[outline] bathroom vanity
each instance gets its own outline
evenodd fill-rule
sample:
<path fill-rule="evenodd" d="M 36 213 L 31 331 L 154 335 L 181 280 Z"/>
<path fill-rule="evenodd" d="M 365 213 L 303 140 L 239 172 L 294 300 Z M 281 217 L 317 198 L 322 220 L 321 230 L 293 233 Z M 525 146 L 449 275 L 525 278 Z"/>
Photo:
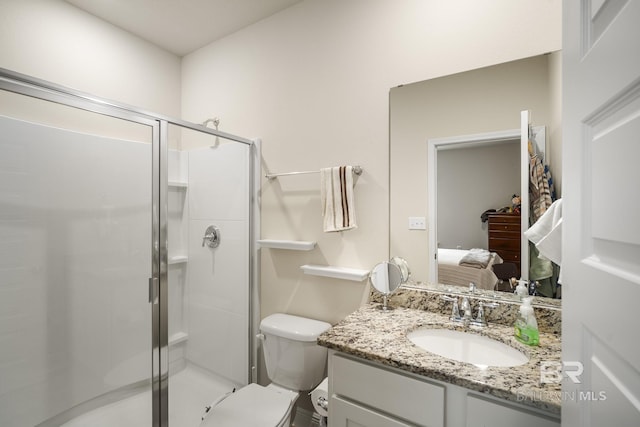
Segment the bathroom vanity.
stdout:
<path fill-rule="evenodd" d="M 511 326 L 495 324 L 471 331 L 514 348 L 526 355 L 528 361 L 519 366 L 506 367 L 477 365 L 457 361 L 423 350 L 406 338 L 409 332 L 424 328 L 432 328 L 470 331 L 468 327 L 454 324 L 444 315 L 416 309 L 398 307 L 390 311 L 380 311 L 377 304 L 369 304 L 356 311 L 319 337 L 318 344 L 329 348 L 329 423 L 332 427 L 353 426 L 434 426 L 447 427 L 470 426 L 548 427 L 560 425 L 561 385 L 557 382 L 541 383 L 540 362 L 558 364 L 561 359 L 560 338 L 554 334 L 541 332 L 540 347 L 528 347 L 516 341 Z"/>

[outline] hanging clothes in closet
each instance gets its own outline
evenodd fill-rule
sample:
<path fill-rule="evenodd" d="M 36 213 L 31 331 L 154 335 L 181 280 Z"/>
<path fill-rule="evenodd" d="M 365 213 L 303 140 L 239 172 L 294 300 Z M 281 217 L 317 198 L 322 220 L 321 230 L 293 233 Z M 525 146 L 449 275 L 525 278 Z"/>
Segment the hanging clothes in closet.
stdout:
<path fill-rule="evenodd" d="M 535 223 L 550 206 L 556 200 L 555 191 L 550 171 L 548 165 L 544 164 L 542 158 L 536 154 L 531 155 L 531 150 L 530 148 L 529 187 L 529 197 L 531 205 L 531 224 Z"/>
<path fill-rule="evenodd" d="M 541 216 L 548 210 L 556 199 L 555 189 L 548 165 L 544 164 L 542 156 L 535 153 L 531 140 L 529 146 L 530 161 L 529 174 L 530 225 L 536 223 Z M 559 266 L 548 259 L 539 255 L 537 248 L 530 241 L 530 280 L 538 282 L 537 293 L 540 295 L 553 298 L 558 296 L 558 288 Z"/>

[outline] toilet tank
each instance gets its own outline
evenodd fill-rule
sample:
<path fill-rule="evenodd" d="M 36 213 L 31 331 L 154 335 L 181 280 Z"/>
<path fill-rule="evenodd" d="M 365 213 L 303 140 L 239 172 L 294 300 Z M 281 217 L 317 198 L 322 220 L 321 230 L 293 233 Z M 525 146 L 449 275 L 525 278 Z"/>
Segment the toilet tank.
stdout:
<path fill-rule="evenodd" d="M 292 390 L 311 390 L 324 379 L 327 354 L 327 349 L 316 344 L 317 337 L 332 326 L 329 323 L 292 315 L 277 313 L 264 318 L 259 327 L 264 337 L 263 342 L 263 349 L 267 373 L 271 381 L 276 384 Z"/>

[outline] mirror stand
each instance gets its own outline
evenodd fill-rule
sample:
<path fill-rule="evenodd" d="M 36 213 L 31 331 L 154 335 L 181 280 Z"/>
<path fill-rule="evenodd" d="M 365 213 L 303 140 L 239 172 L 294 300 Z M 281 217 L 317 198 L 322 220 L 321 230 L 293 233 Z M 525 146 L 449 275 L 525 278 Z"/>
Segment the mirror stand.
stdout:
<path fill-rule="evenodd" d="M 393 310 L 393 307 L 388 306 L 388 294 L 383 294 L 383 302 L 381 306 L 379 306 L 379 309 L 383 311 L 386 311 Z"/>

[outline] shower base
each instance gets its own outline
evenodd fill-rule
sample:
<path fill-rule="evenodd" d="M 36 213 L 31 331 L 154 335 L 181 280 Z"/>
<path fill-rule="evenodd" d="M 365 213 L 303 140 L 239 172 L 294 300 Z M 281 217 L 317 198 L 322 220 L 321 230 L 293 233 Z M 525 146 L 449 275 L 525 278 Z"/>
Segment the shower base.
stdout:
<path fill-rule="evenodd" d="M 199 426 L 205 407 L 213 402 L 218 397 L 238 386 L 231 382 L 212 375 L 197 367 L 189 366 L 169 377 L 169 426 L 192 427 Z M 151 390 L 147 388 L 139 393 L 117 402 L 106 405 L 81 415 L 65 423 L 61 427 L 84 427 L 88 426 L 97 427 L 136 427 L 152 425 L 152 406 Z"/>

